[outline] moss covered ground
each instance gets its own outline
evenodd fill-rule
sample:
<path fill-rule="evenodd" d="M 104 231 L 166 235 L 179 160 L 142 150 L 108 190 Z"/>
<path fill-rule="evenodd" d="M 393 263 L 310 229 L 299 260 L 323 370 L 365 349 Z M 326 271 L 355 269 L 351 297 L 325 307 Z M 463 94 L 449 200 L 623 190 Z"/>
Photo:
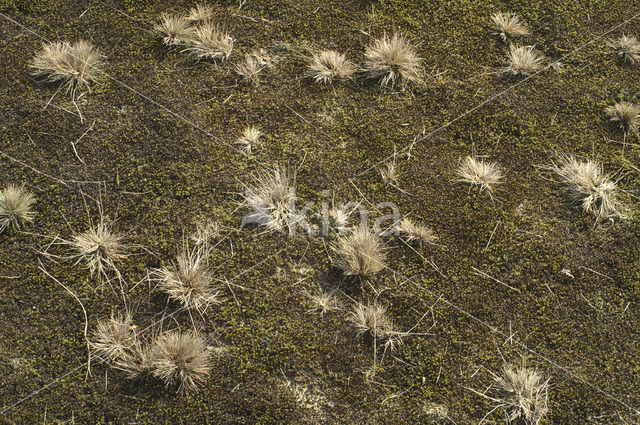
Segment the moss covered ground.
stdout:
<path fill-rule="evenodd" d="M 639 308 L 640 249 L 637 219 L 601 224 L 567 201 L 563 190 L 542 167 L 566 152 L 599 159 L 627 192 L 632 211 L 638 213 L 637 199 L 640 161 L 637 137 L 630 136 L 623 152 L 620 134 L 608 123 L 603 109 L 618 100 L 638 100 L 640 69 L 618 64 L 599 35 L 640 13 L 639 4 L 630 0 L 523 1 L 343 0 L 262 0 L 206 2 L 237 43 L 228 63 L 197 62 L 163 45 L 151 31 L 161 12 L 188 10 L 191 1 L 123 0 L 0 0 L 0 12 L 35 32 L 0 17 L 0 183 L 25 183 L 38 197 L 34 224 L 0 234 L 0 422 L 9 424 L 66 423 L 119 424 L 405 424 L 432 423 L 427 411 L 434 403 L 448 407 L 450 423 L 477 424 L 492 408 L 491 402 L 468 389 L 484 390 L 505 361 L 519 363 L 524 358 L 551 379 L 548 424 L 635 424 L 640 407 Z M 219 219 L 227 228 L 225 240 L 211 253 L 216 275 L 240 285 L 225 287 L 226 301 L 195 322 L 183 311 L 162 322 L 164 327 L 197 327 L 202 334 L 226 344 L 226 354 L 214 357 L 214 370 L 201 392 L 184 397 L 153 380 L 128 382 L 121 373 L 95 361 L 87 374 L 83 311 L 75 300 L 39 269 L 39 263 L 81 298 L 91 325 L 122 305 L 120 299 L 97 285 L 85 269 L 68 261 L 52 262 L 40 254 L 50 235 L 67 238 L 97 217 L 96 199 L 101 198 L 103 210 L 138 248 L 120 267 L 127 282 L 142 282 L 128 293 L 141 328 L 179 309 L 144 281 L 148 270 L 170 263 L 183 236 L 201 219 Z M 325 189 L 335 201 L 395 202 L 402 212 L 434 228 L 440 245 L 412 249 L 390 238 L 388 269 L 366 284 L 348 280 L 332 269 L 326 240 L 299 235 L 293 238 L 252 228 L 238 230 L 244 209 L 237 210 L 243 188 L 261 164 L 294 168 L 300 201 L 322 202 Z M 382 89 L 359 79 L 324 87 L 304 78 L 308 53 L 324 47 L 342 51 L 359 64 L 370 38 L 399 31 L 416 43 L 426 73 L 435 76 L 405 90 Z M 44 109 L 56 88 L 35 83 L 27 68 L 43 42 L 35 33 L 49 40 L 89 39 L 103 51 L 107 76 L 79 101 L 83 122 L 69 98 L 59 95 Z M 376 288 L 398 328 L 426 334 L 407 337 L 400 348 L 374 357 L 372 341 L 357 336 L 347 322 L 347 311 L 311 316 L 304 291 L 328 283 L 341 286 L 344 304 L 374 298 Z M 518 13 L 533 29 L 528 41 L 554 61 L 568 55 L 559 70 L 549 69 L 521 84 L 495 75 L 508 48 L 493 32 L 489 17 L 498 10 Z M 506 176 L 492 200 L 455 182 L 458 160 L 474 152 L 488 157 L 504 166 Z M 258 85 L 241 85 L 232 68 L 248 51 L 289 43 Z M 398 161 L 400 184 L 409 194 L 384 186 L 375 165 L 425 131 L 429 135 Z M 247 125 L 256 125 L 266 134 L 265 145 L 251 161 L 230 147 Z M 640 17 L 611 32 L 640 35 Z M 314 389 L 301 398 L 286 385 L 288 379 Z M 484 419 L 494 424 L 505 421 L 499 409 Z M 20 401 L 55 380 L 51 386 Z M 505 284 L 478 274 L 477 269 Z"/>

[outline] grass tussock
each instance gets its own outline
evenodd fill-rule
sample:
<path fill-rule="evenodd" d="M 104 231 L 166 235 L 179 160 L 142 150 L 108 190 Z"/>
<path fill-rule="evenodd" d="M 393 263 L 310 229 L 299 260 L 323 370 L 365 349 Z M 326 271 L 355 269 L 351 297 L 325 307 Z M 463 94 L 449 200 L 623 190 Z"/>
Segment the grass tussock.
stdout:
<path fill-rule="evenodd" d="M 222 224 L 217 220 L 207 220 L 205 221 L 201 221 L 197 223 L 196 230 L 190 235 L 189 239 L 197 245 L 201 245 L 208 244 L 212 241 L 219 239 L 222 237 L 224 230 Z"/>
<path fill-rule="evenodd" d="M 496 13 L 491 16 L 491 18 L 497 30 L 497 33 L 505 42 L 510 39 L 520 36 L 525 36 L 529 35 L 529 30 L 524 22 L 520 18 L 518 15 L 510 13 Z"/>
<path fill-rule="evenodd" d="M 559 165 L 554 164 L 551 168 L 558 176 L 561 183 L 566 186 L 569 199 L 574 203 L 580 204 L 584 212 L 595 214 L 597 219 L 611 219 L 618 218 L 622 219 L 627 217 L 626 209 L 619 199 L 619 191 L 616 183 L 605 173 L 602 165 L 594 160 L 580 160 L 574 157 L 565 156 Z"/>
<path fill-rule="evenodd" d="M 385 268 L 385 261 L 386 257 L 382 243 L 379 237 L 368 230 L 357 229 L 352 232 L 339 238 L 332 247 L 333 251 L 337 254 L 336 266 L 340 268 L 346 276 L 370 277 L 381 271 Z"/>
<path fill-rule="evenodd" d="M 184 50 L 200 59 L 225 60 L 230 56 L 234 46 L 234 40 L 218 25 L 210 21 L 201 24 L 194 29 L 193 38 L 187 40 Z"/>
<path fill-rule="evenodd" d="M 205 5 L 201 4 L 197 4 L 196 6 L 192 7 L 189 11 L 188 15 L 186 17 L 187 21 L 191 23 L 195 23 L 207 21 L 211 20 L 213 16 L 213 9 Z"/>
<path fill-rule="evenodd" d="M 33 209 L 33 205 L 36 201 L 35 196 L 22 186 L 16 186 L 12 184 L 8 184 L 0 193 L 0 233 L 8 228 L 19 228 L 22 222 L 31 222 L 35 216 Z"/>
<path fill-rule="evenodd" d="M 208 19 L 202 19 L 208 12 L 206 7 L 193 8 L 188 16 L 184 16 L 165 13 L 161 15 L 160 21 L 155 28 L 156 32 L 161 36 L 164 43 L 171 47 L 179 47 L 190 54 L 200 59 L 225 60 L 230 56 L 234 46 L 234 40 L 218 25 Z"/>
<path fill-rule="evenodd" d="M 640 105 L 636 105 L 628 102 L 620 102 L 606 108 L 606 112 L 611 121 L 617 125 L 625 134 L 636 133 L 640 127 Z"/>
<path fill-rule="evenodd" d="M 65 41 L 61 42 L 45 43 L 42 49 L 35 57 L 30 66 L 33 76 L 49 83 L 60 84 L 59 90 L 63 90 L 74 97 L 77 90 L 83 90 L 90 91 L 91 84 L 98 81 L 100 72 L 97 67 L 100 63 L 101 57 L 99 49 L 89 42 L 81 40 L 72 43 Z"/>
<path fill-rule="evenodd" d="M 249 126 L 244 130 L 242 135 L 236 140 L 236 144 L 240 146 L 240 149 L 245 155 L 250 156 L 255 148 L 262 145 L 261 139 L 263 134 L 257 127 Z"/>
<path fill-rule="evenodd" d="M 187 241 L 178 254 L 174 265 L 158 269 L 154 271 L 152 278 L 157 284 L 160 290 L 168 295 L 170 299 L 174 300 L 182 304 L 185 308 L 194 309 L 203 314 L 209 306 L 218 302 L 216 290 L 214 284 L 214 279 L 209 269 L 208 260 L 210 250 L 207 242 L 190 247 Z"/>
<path fill-rule="evenodd" d="M 155 28 L 156 32 L 162 36 L 162 39 L 165 44 L 172 47 L 186 44 L 190 40 L 194 38 L 194 29 L 191 22 L 183 16 L 181 16 L 165 13 L 161 15 L 160 21 Z"/>
<path fill-rule="evenodd" d="M 152 375 L 162 380 L 167 387 L 178 386 L 178 392 L 183 393 L 196 392 L 205 381 L 211 370 L 209 356 L 205 342 L 201 337 L 192 332 L 183 333 L 176 331 L 170 331 L 162 334 L 154 341 L 150 350 L 150 359 L 149 363 Z"/>
<path fill-rule="evenodd" d="M 434 243 L 437 239 L 432 229 L 424 225 L 413 222 L 410 218 L 404 218 L 394 226 L 394 230 L 399 233 L 399 236 L 408 242 L 418 242 L 421 244 L 429 244 Z"/>
<path fill-rule="evenodd" d="M 507 56 L 507 66 L 501 70 L 501 74 L 509 76 L 530 76 L 542 69 L 546 58 L 533 47 L 535 46 L 522 46 L 510 45 L 510 50 Z"/>
<path fill-rule="evenodd" d="M 492 399 L 496 402 L 498 407 L 503 409 L 507 417 L 509 423 L 519 421 L 529 425 L 538 425 L 548 413 L 548 391 L 549 379 L 545 380 L 539 372 L 524 366 L 517 366 L 505 365 L 501 375 L 494 375 L 495 395 Z"/>
<path fill-rule="evenodd" d="M 359 335 L 368 334 L 376 340 L 383 341 L 385 348 L 393 349 L 397 345 L 402 344 L 402 334 L 396 331 L 393 322 L 387 314 L 387 309 L 378 302 L 364 304 L 357 303 L 353 306 L 348 319 Z"/>
<path fill-rule="evenodd" d="M 316 83 L 329 84 L 337 80 L 351 79 L 357 70 L 356 66 L 346 58 L 346 55 L 332 50 L 325 50 L 313 55 L 308 66 L 308 76 L 312 78 Z"/>
<path fill-rule="evenodd" d="M 263 226 L 270 230 L 281 232 L 288 230 L 289 234 L 293 234 L 296 224 L 300 220 L 292 204 L 294 200 L 291 195 L 295 188 L 295 184 L 286 172 L 279 169 L 261 172 L 254 176 L 253 182 L 245 188 L 243 205 L 253 210 L 243 217 L 241 225 L 252 224 Z"/>
<path fill-rule="evenodd" d="M 256 60 L 254 56 L 247 54 L 244 61 L 240 63 L 235 65 L 235 71 L 242 79 L 244 83 L 251 84 L 259 84 L 259 74 L 263 71 L 263 66 Z"/>
<path fill-rule="evenodd" d="M 92 276 L 96 275 L 101 276 L 106 278 L 109 271 L 114 271 L 119 275 L 116 264 L 120 261 L 128 257 L 127 247 L 124 243 L 124 236 L 113 230 L 111 224 L 102 219 L 99 224 L 91 226 L 87 231 L 75 235 L 70 242 L 71 247 L 74 252 L 73 258 L 77 258 L 78 262 L 83 262 L 89 270 Z"/>
<path fill-rule="evenodd" d="M 395 157 L 393 161 L 388 161 L 381 167 L 380 172 L 383 182 L 386 185 L 398 186 L 398 180 L 400 177 L 400 173 L 398 170 L 395 159 Z"/>
<path fill-rule="evenodd" d="M 130 355 L 131 351 L 135 349 L 138 342 L 135 326 L 129 313 L 123 314 L 112 314 L 110 318 L 99 321 L 89 344 L 91 348 L 97 356 L 110 363 L 113 363 L 127 359 Z"/>
<path fill-rule="evenodd" d="M 623 34 L 619 39 L 609 40 L 607 44 L 614 50 L 614 53 L 619 61 L 626 64 L 635 65 L 640 63 L 640 42 L 635 36 L 628 36 Z"/>
<path fill-rule="evenodd" d="M 342 306 L 340 301 L 337 296 L 337 291 L 334 289 L 331 290 L 319 289 L 315 293 L 306 292 L 304 293 L 310 304 L 310 308 L 307 313 L 318 314 L 322 316 L 330 312 L 340 310 Z"/>
<path fill-rule="evenodd" d="M 264 49 L 258 49 L 246 54 L 244 61 L 234 66 L 235 72 L 241 77 L 243 82 L 247 84 L 258 84 L 260 81 L 260 74 L 266 69 L 271 69 L 277 60 L 278 59 Z"/>
<path fill-rule="evenodd" d="M 328 231 L 332 234 L 340 236 L 346 233 L 349 228 L 349 221 L 350 213 L 343 208 L 338 207 L 334 207 L 329 210 L 328 215 L 329 218 L 328 223 Z"/>
<path fill-rule="evenodd" d="M 460 166 L 457 171 L 458 178 L 457 181 L 470 185 L 470 187 L 478 187 L 480 192 L 486 192 L 491 196 L 495 186 L 503 179 L 503 173 L 500 167 L 493 163 L 488 162 L 483 159 L 478 159 L 471 156 L 467 156 Z"/>
<path fill-rule="evenodd" d="M 365 52 L 364 70 L 365 74 L 368 78 L 378 80 L 380 85 L 384 87 L 389 86 L 393 87 L 397 84 L 416 83 L 422 83 L 421 59 L 414 48 L 407 39 L 395 33 L 390 39 L 386 34 L 382 38 L 375 40 L 373 44 L 368 47 Z"/>

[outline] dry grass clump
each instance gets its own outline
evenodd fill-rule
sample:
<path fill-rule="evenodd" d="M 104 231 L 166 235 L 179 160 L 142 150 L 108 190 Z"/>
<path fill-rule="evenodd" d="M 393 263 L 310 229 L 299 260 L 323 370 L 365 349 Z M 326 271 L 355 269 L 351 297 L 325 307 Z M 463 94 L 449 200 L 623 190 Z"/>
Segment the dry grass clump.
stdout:
<path fill-rule="evenodd" d="M 49 83 L 60 83 L 60 88 L 74 97 L 78 89 L 90 91 L 90 85 L 98 80 L 99 72 L 98 67 L 101 56 L 99 50 L 89 42 L 82 40 L 71 43 L 66 41 L 62 42 L 45 43 L 42 50 L 35 57 L 30 67 L 34 76 L 40 78 Z"/>
<path fill-rule="evenodd" d="M 22 222 L 31 222 L 35 216 L 35 212 L 32 209 L 36 200 L 35 196 L 22 186 L 16 186 L 12 184 L 8 184 L 4 190 L 0 191 L 0 232 L 7 228 L 19 228 Z"/>
<path fill-rule="evenodd" d="M 384 341 L 385 348 L 393 349 L 397 345 L 402 343 L 402 334 L 396 331 L 392 320 L 388 317 L 386 308 L 378 303 L 374 302 L 365 304 L 357 303 L 353 306 L 349 316 L 349 320 L 359 335 L 367 334 L 371 335 L 374 339 Z"/>
<path fill-rule="evenodd" d="M 609 47 L 613 48 L 616 56 L 622 63 L 627 63 L 633 65 L 640 63 L 640 42 L 635 36 L 628 36 L 623 34 L 620 38 L 613 40 L 609 40 L 608 43 Z"/>
<path fill-rule="evenodd" d="M 626 208 L 619 200 L 618 186 L 604 171 L 603 166 L 595 160 L 582 161 L 566 155 L 562 160 L 560 165 L 554 165 L 550 168 L 558 175 L 560 182 L 567 187 L 569 199 L 575 203 L 581 204 L 583 211 L 594 214 L 599 219 L 627 218 Z"/>
<path fill-rule="evenodd" d="M 503 177 L 503 173 L 501 169 L 498 165 L 488 162 L 483 159 L 478 159 L 469 155 L 459 167 L 457 171 L 458 178 L 457 181 L 470 185 L 472 187 L 478 187 L 481 192 L 486 192 L 491 196 L 494 186 L 499 183 Z"/>
<path fill-rule="evenodd" d="M 84 262 L 89 270 L 92 276 L 95 274 L 106 277 L 109 270 L 117 272 L 116 263 L 126 258 L 128 255 L 126 251 L 127 247 L 124 243 L 124 236 L 112 230 L 110 224 L 101 219 L 99 223 L 83 233 L 75 235 L 70 242 L 71 247 L 75 252 L 73 257 L 78 259 L 78 262 Z"/>
<path fill-rule="evenodd" d="M 93 340 L 89 342 L 90 347 L 94 350 L 97 356 L 110 363 L 125 359 L 130 355 L 131 350 L 135 350 L 138 343 L 137 336 L 135 332 L 136 328 L 129 313 L 121 314 L 112 314 L 110 318 L 99 321 L 96 329 L 93 334 Z"/>
<path fill-rule="evenodd" d="M 254 176 L 254 182 L 246 187 L 243 205 L 253 210 L 243 217 L 241 226 L 252 223 L 267 227 L 268 229 L 281 232 L 288 228 L 290 236 L 294 233 L 296 223 L 300 220 L 292 203 L 296 201 L 291 196 L 295 189 L 295 185 L 285 171 L 276 168 L 275 170 L 262 172 Z"/>
<path fill-rule="evenodd" d="M 343 235 L 348 230 L 349 226 L 349 221 L 350 213 L 343 208 L 339 208 L 334 207 L 329 210 L 328 215 L 328 230 L 333 233 L 337 235 Z"/>
<path fill-rule="evenodd" d="M 374 79 L 378 79 L 381 86 L 389 86 L 393 87 L 397 83 L 405 84 L 408 83 L 418 83 L 422 82 L 421 71 L 420 65 L 422 60 L 417 54 L 414 47 L 410 44 L 408 40 L 401 36 L 395 33 L 390 39 L 385 34 L 382 38 L 375 40 L 373 44 L 368 47 L 365 52 L 364 71 L 368 78 Z"/>
<path fill-rule="evenodd" d="M 627 102 L 620 102 L 607 108 L 606 112 L 612 122 L 616 123 L 617 125 L 625 134 L 637 132 L 640 127 L 640 106 Z"/>
<path fill-rule="evenodd" d="M 342 236 L 336 241 L 332 248 L 337 255 L 336 266 L 340 268 L 345 275 L 352 276 L 369 277 L 374 275 L 385 268 L 384 262 L 386 258 L 383 247 L 379 237 L 373 233 L 367 230 L 356 229 L 348 235 Z"/>
<path fill-rule="evenodd" d="M 526 25 L 520 18 L 518 15 L 510 13 L 496 13 L 491 16 L 491 18 L 498 32 L 496 34 L 500 35 L 504 42 L 511 38 L 521 36 L 525 36 L 529 34 L 529 31 Z"/>
<path fill-rule="evenodd" d="M 152 375 L 164 381 L 167 387 L 178 385 L 178 393 L 197 392 L 199 386 L 204 383 L 211 370 L 210 361 L 205 342 L 200 336 L 191 332 L 181 333 L 177 331 L 170 331 L 162 334 L 154 341 L 150 350 L 150 366 Z"/>
<path fill-rule="evenodd" d="M 533 74 L 540 70 L 544 66 L 545 57 L 534 48 L 534 46 L 520 46 L 510 45 L 510 50 L 507 56 L 507 66 L 500 71 L 505 75 L 521 76 L 528 76 Z"/>
<path fill-rule="evenodd" d="M 191 25 L 191 21 L 182 16 L 164 13 L 162 14 L 160 23 L 156 25 L 155 29 L 163 38 L 164 43 L 169 46 L 179 46 L 187 43 L 194 38 L 194 29 Z"/>
<path fill-rule="evenodd" d="M 382 168 L 381 166 L 380 173 L 384 184 L 387 185 L 398 186 L 398 178 L 401 176 L 397 168 L 395 158 L 393 159 L 395 160 L 386 162 Z"/>
<path fill-rule="evenodd" d="M 119 370 L 123 371 L 128 379 L 136 379 L 148 374 L 152 371 L 151 367 L 152 357 L 150 348 L 148 345 L 144 345 L 139 341 L 138 341 L 129 349 L 123 351 L 119 357 L 113 360 L 113 366 Z"/>
<path fill-rule="evenodd" d="M 277 59 L 264 49 L 259 49 L 246 54 L 244 62 L 235 65 L 235 72 L 240 76 L 241 76 L 244 82 L 250 84 L 259 84 L 259 76 L 262 72 L 264 70 L 272 67 Z"/>
<path fill-rule="evenodd" d="M 190 240 L 197 245 L 202 245 L 207 244 L 211 241 L 220 238 L 223 234 L 223 227 L 221 223 L 217 220 L 210 220 L 208 221 L 202 221 L 198 222 L 196 230 L 190 236 Z"/>
<path fill-rule="evenodd" d="M 155 270 L 153 274 L 153 280 L 157 283 L 160 290 L 166 293 L 170 298 L 179 302 L 188 309 L 194 309 L 202 313 L 212 304 L 217 302 L 217 293 L 214 286 L 214 280 L 208 267 L 209 243 L 196 244 L 195 247 L 189 247 L 188 241 L 178 254 L 176 260 L 177 264 Z"/>
<path fill-rule="evenodd" d="M 163 13 L 160 22 L 156 27 L 156 32 L 162 36 L 165 44 L 172 47 L 182 47 L 184 52 L 188 52 L 200 59 L 226 60 L 230 55 L 234 46 L 234 40 L 218 25 L 208 19 L 212 10 L 202 6 L 191 9 L 189 16 L 183 16 Z"/>
<path fill-rule="evenodd" d="M 325 50 L 313 55 L 308 66 L 308 75 L 317 83 L 327 84 L 339 79 L 349 79 L 354 75 L 357 69 L 353 63 L 346 58 L 346 55 L 332 50 Z"/>
<path fill-rule="evenodd" d="M 415 241 L 422 243 L 428 243 L 426 244 L 434 243 L 437 239 L 432 229 L 424 225 L 415 223 L 410 218 L 404 218 L 393 227 L 398 232 L 400 237 L 404 239 L 408 242 Z"/>
<path fill-rule="evenodd" d="M 230 56 L 234 46 L 234 40 L 218 25 L 208 20 L 196 27 L 193 34 L 193 38 L 187 40 L 184 51 L 196 56 L 197 58 L 225 60 Z"/>
<path fill-rule="evenodd" d="M 308 312 L 318 314 L 322 316 L 329 312 L 340 310 L 341 304 L 336 294 L 336 289 L 328 290 L 320 289 L 313 293 L 305 292 L 306 297 L 309 299 L 311 306 Z"/>
<path fill-rule="evenodd" d="M 257 84 L 259 81 L 259 75 L 263 68 L 257 60 L 251 54 L 247 54 L 244 62 L 235 65 L 235 72 L 242 77 L 243 81 L 250 84 Z"/>
<path fill-rule="evenodd" d="M 541 374 L 535 370 L 523 366 L 517 366 L 505 365 L 501 375 L 495 375 L 494 380 L 496 392 L 495 397 L 491 398 L 498 404 L 496 405 L 504 410 L 509 423 L 518 420 L 530 425 L 537 425 L 547 414 L 549 410 L 548 405 L 548 389 L 549 379 L 545 380 Z"/>
<path fill-rule="evenodd" d="M 212 17 L 213 9 L 209 7 L 202 4 L 198 4 L 191 8 L 186 18 L 189 22 L 196 23 L 210 20 Z"/>
<path fill-rule="evenodd" d="M 252 126 L 248 126 L 243 132 L 242 136 L 236 140 L 236 144 L 240 146 L 240 150 L 247 156 L 251 155 L 254 147 L 261 146 L 262 144 L 260 140 L 263 134 L 258 128 Z"/>

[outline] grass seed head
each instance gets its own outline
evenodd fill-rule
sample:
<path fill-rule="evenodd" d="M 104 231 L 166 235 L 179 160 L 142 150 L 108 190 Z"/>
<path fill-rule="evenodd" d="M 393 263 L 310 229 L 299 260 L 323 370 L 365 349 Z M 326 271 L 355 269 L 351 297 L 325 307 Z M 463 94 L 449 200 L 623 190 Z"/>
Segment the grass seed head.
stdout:
<path fill-rule="evenodd" d="M 395 160 L 393 161 L 389 161 L 385 163 L 383 167 L 381 167 L 380 172 L 382 178 L 385 185 L 398 185 L 398 178 L 401 176 L 397 168 Z"/>
<path fill-rule="evenodd" d="M 77 89 L 90 91 L 90 85 L 97 81 L 100 73 L 97 67 L 100 63 L 101 56 L 99 50 L 89 42 L 83 40 L 72 43 L 65 41 L 61 42 L 45 43 L 42 50 L 36 55 L 31 65 L 32 75 L 49 83 L 61 84 L 61 88 L 68 93 L 74 93 Z"/>
<path fill-rule="evenodd" d="M 196 392 L 205 381 L 211 370 L 209 357 L 204 340 L 196 334 L 191 332 L 182 333 L 177 331 L 170 331 L 162 334 L 153 342 L 150 353 L 151 357 L 150 364 L 154 376 L 163 380 L 167 387 L 178 385 L 178 391 L 182 393 Z"/>
<path fill-rule="evenodd" d="M 379 80 L 380 85 L 384 87 L 389 86 L 393 87 L 397 83 L 403 84 L 410 83 L 418 83 L 422 82 L 421 71 L 421 64 L 422 60 L 417 54 L 414 47 L 410 44 L 408 40 L 398 34 L 394 34 L 390 39 L 385 35 L 381 38 L 376 40 L 366 49 L 365 54 L 364 70 L 368 78 Z"/>
<path fill-rule="evenodd" d="M 36 200 L 34 195 L 22 186 L 16 186 L 12 184 L 8 184 L 4 190 L 0 191 L 0 232 L 9 227 L 19 228 L 22 222 L 31 222 L 35 215 L 32 207 Z"/>
<path fill-rule="evenodd" d="M 382 244 L 379 237 L 373 233 L 367 230 L 356 229 L 349 234 L 340 237 L 334 244 L 332 248 L 337 255 L 336 265 L 342 270 L 345 275 L 366 277 L 370 277 L 386 268 L 384 263 L 386 258 Z"/>
<path fill-rule="evenodd" d="M 308 75 L 317 83 L 329 84 L 338 79 L 349 79 L 355 74 L 356 68 L 354 64 L 346 58 L 345 54 L 340 53 L 332 50 L 326 50 L 318 53 L 314 54 L 308 66 Z"/>

